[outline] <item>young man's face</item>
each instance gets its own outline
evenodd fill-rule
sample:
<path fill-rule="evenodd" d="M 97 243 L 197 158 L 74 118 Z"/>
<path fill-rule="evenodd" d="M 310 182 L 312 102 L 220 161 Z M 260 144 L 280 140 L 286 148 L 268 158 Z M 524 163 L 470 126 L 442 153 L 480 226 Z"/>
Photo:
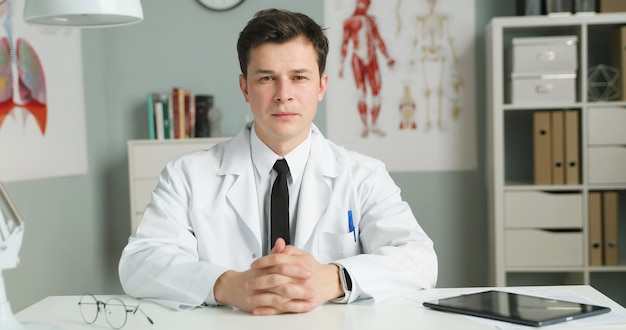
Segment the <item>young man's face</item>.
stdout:
<path fill-rule="evenodd" d="M 265 43 L 251 49 L 247 69 L 248 74 L 247 78 L 240 76 L 240 87 L 247 103 L 249 103 L 254 117 L 256 133 L 262 141 L 270 147 L 276 154 L 283 155 L 290 151 L 307 138 L 310 129 L 310 125 L 316 115 L 318 103 L 323 99 L 327 86 L 327 74 L 320 77 L 316 51 L 311 42 L 301 36 L 282 44 L 274 43 Z"/>

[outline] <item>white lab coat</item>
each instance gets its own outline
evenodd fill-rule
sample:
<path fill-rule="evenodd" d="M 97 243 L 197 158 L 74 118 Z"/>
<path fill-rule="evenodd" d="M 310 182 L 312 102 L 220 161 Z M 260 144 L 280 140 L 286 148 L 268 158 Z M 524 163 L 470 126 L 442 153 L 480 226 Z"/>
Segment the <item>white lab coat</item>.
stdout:
<path fill-rule="evenodd" d="M 134 297 L 150 299 L 176 309 L 192 308 L 205 302 L 214 303 L 213 287 L 218 277 L 227 270 L 245 271 L 262 253 L 262 221 L 260 217 L 250 150 L 250 123 L 235 137 L 208 150 L 198 151 L 175 158 L 164 169 L 140 224 L 123 251 L 119 265 L 120 280 L 125 292 Z M 333 262 L 344 266 L 365 295 L 377 302 L 418 289 L 434 287 L 437 276 L 437 259 L 431 240 L 418 224 L 408 204 L 401 199 L 400 191 L 380 161 L 340 147 L 326 139 L 313 124 L 310 156 L 303 174 L 293 246 L 310 252 L 320 263 Z M 348 228 L 348 209 L 353 212 L 357 243 Z"/>

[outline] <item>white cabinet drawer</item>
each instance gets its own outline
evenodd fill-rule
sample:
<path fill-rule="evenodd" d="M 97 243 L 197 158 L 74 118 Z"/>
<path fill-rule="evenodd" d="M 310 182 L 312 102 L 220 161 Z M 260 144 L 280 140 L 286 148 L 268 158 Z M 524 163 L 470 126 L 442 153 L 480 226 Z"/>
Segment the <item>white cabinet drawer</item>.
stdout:
<path fill-rule="evenodd" d="M 589 145 L 616 144 L 626 145 L 626 108 L 593 108 L 589 110 L 588 117 L 588 141 Z"/>
<path fill-rule="evenodd" d="M 583 234 L 580 232 L 553 232 L 536 229 L 513 229 L 505 231 L 505 262 L 507 266 L 583 266 Z"/>
<path fill-rule="evenodd" d="M 505 220 L 505 224 L 506 228 L 582 228 L 583 222 L 583 198 L 581 193 L 551 193 L 540 191 L 524 191 L 522 192 L 506 192 L 504 200 Z"/>
<path fill-rule="evenodd" d="M 533 74 L 524 74 L 512 73 L 512 104 L 523 104 L 552 103 L 574 103 L 576 100 L 576 73 Z"/>
<path fill-rule="evenodd" d="M 577 45 L 577 36 L 556 36 L 552 37 L 513 38 L 512 42 L 513 46 L 513 66 L 512 71 L 516 72 L 539 71 L 547 72 L 558 71 L 566 71 L 575 72 L 578 66 Z"/>
<path fill-rule="evenodd" d="M 593 184 L 616 183 L 626 183 L 626 146 L 605 146 L 601 147 L 597 146 L 588 147 L 588 151 L 589 160 L 588 165 L 589 183 Z"/>

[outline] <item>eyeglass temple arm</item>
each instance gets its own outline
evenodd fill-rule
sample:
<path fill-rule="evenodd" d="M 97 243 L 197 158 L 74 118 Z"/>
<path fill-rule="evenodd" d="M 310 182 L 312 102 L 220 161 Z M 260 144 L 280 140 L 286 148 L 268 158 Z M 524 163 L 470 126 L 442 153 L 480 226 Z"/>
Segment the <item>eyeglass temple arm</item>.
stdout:
<path fill-rule="evenodd" d="M 132 312 L 134 314 L 136 314 L 137 311 L 140 311 L 147 319 L 152 326 L 154 323 L 152 319 L 141 309 L 140 310 L 139 305 L 138 305 L 131 310 L 129 311 Z"/>

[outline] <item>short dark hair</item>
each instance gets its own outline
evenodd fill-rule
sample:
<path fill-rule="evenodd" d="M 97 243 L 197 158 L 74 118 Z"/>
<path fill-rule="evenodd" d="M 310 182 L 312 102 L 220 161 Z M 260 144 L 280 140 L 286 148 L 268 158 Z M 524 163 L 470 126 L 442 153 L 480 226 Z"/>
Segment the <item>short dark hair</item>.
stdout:
<path fill-rule="evenodd" d="M 284 43 L 302 35 L 306 37 L 312 43 L 317 54 L 318 59 L 319 72 L 321 77 L 325 69 L 326 61 L 328 50 L 328 40 L 323 31 L 322 27 L 309 17 L 301 13 L 275 9 L 267 9 L 257 12 L 240 33 L 237 45 L 237 49 L 241 71 L 244 77 L 247 77 L 247 67 L 249 60 L 249 56 L 251 49 L 266 42 L 279 43 Z"/>

